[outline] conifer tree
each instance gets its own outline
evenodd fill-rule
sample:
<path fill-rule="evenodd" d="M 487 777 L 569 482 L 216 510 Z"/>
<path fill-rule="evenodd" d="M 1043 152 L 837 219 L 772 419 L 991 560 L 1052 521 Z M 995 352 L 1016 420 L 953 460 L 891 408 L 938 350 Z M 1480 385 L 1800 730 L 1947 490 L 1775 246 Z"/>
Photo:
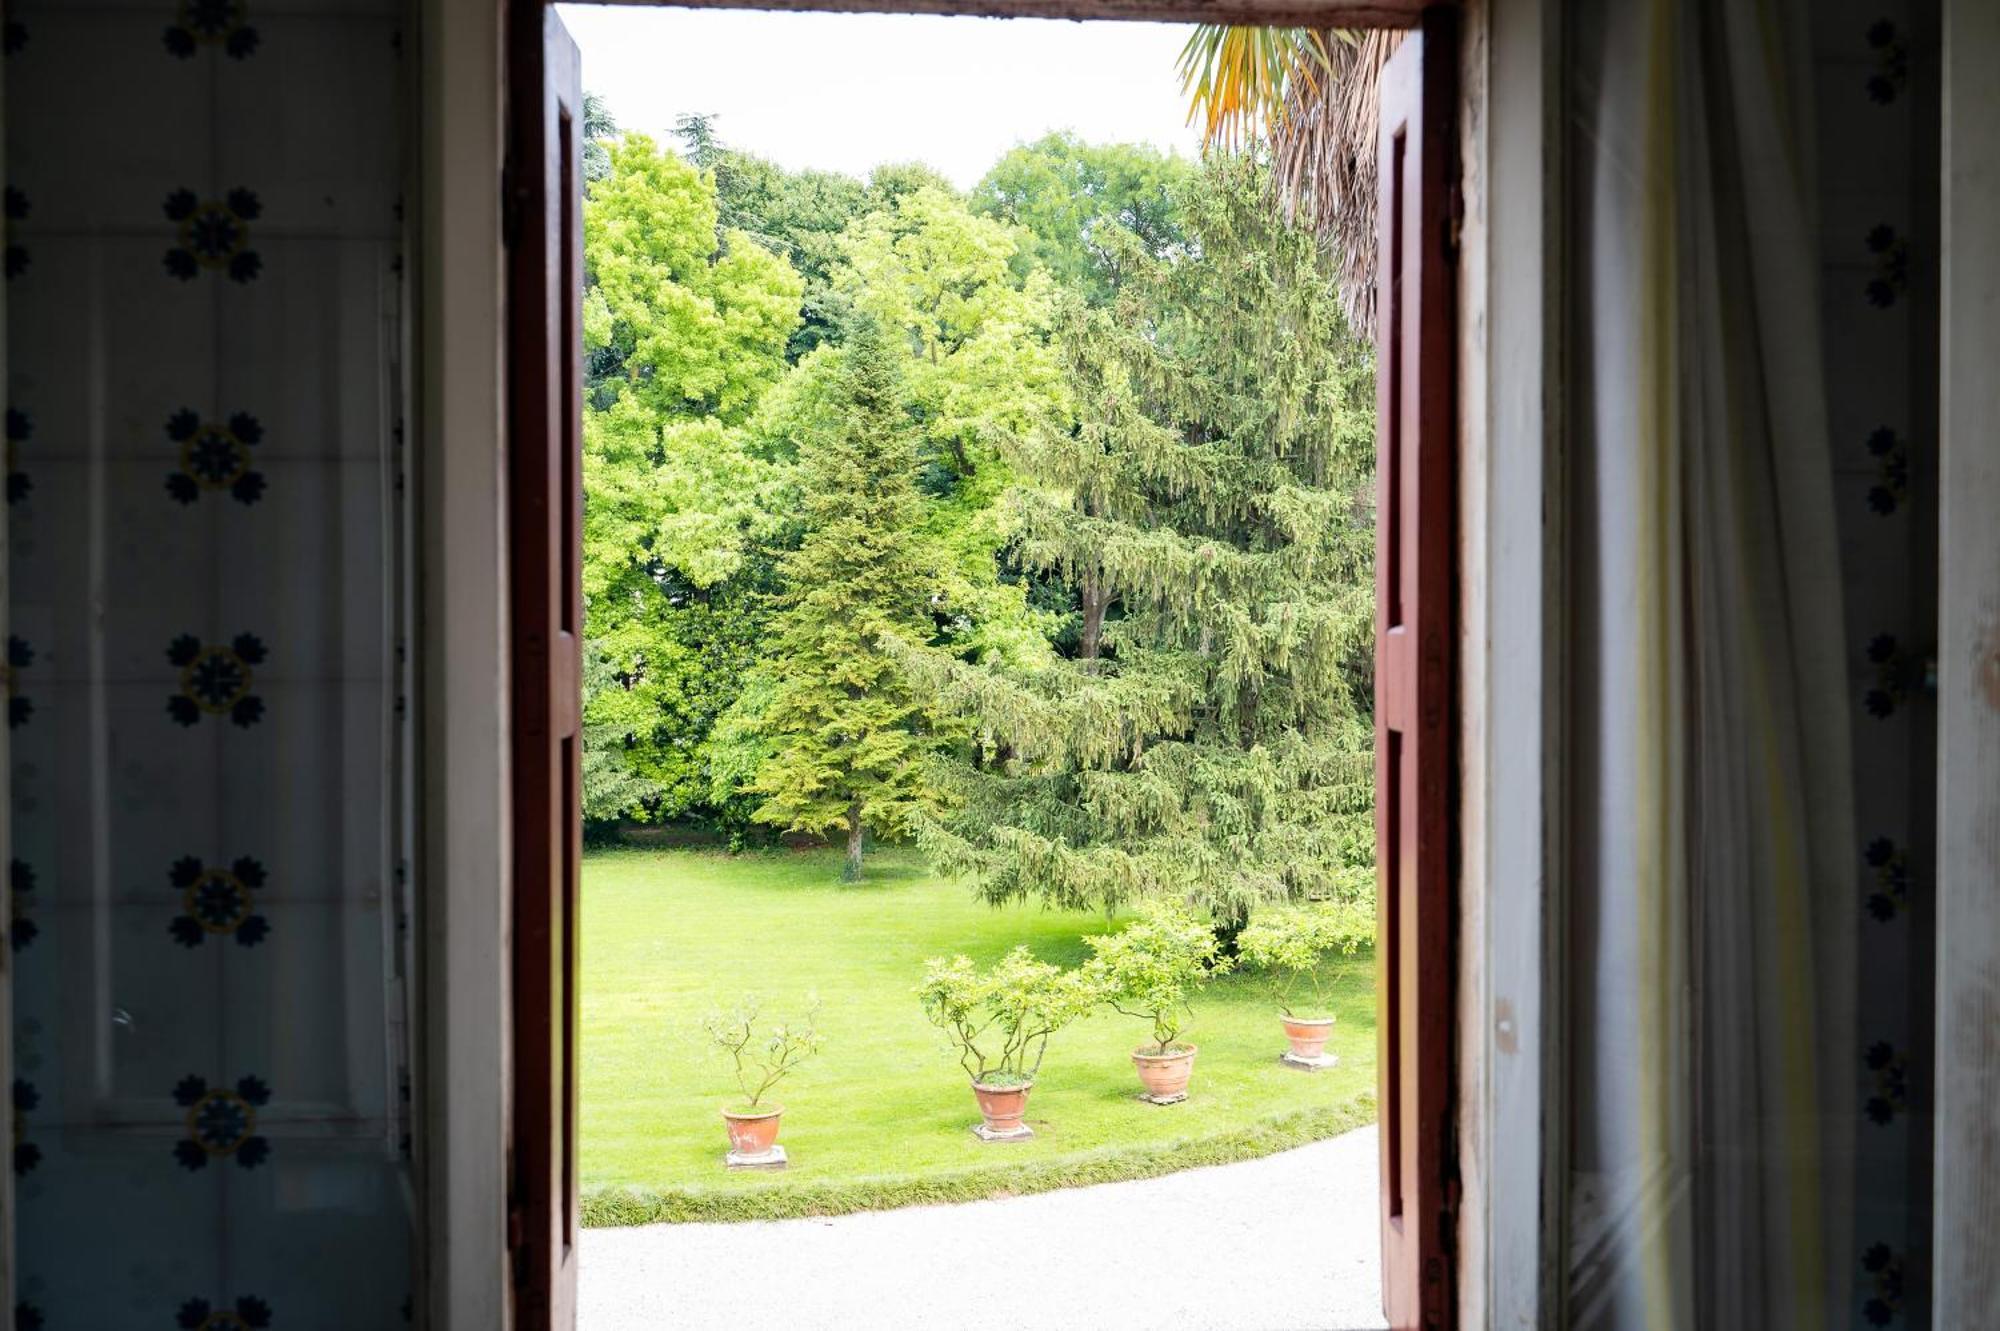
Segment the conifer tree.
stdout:
<path fill-rule="evenodd" d="M 798 464 L 804 523 L 802 542 L 782 563 L 783 592 L 772 653 L 764 665 L 767 702 L 759 725 L 773 747 L 747 788 L 764 799 L 752 816 L 787 831 L 845 832 L 847 881 L 861 874 L 864 829 L 896 834 L 935 799 L 925 764 L 940 743 L 931 712 L 917 702 L 889 645 L 922 655 L 934 629 L 928 600 L 937 576 L 918 533 L 922 510 L 913 477 L 916 461 L 913 429 L 903 399 L 896 357 L 876 325 L 859 322 L 839 353 L 844 363 L 832 404 L 838 423 L 803 440 Z"/>
<path fill-rule="evenodd" d="M 930 695 L 976 723 L 969 760 L 948 765 L 957 808 L 921 821 L 918 839 L 941 869 L 974 875 L 994 900 L 1037 895 L 1067 906 L 1110 906 L 1133 897 L 1172 896 L 1206 905 L 1223 925 L 1239 925 L 1258 902 L 1311 895 L 1365 900 L 1372 891 L 1372 375 L 1368 350 L 1345 326 L 1326 262 L 1311 237 L 1273 217 L 1255 164 L 1213 161 L 1178 201 L 1189 250 L 1161 257 L 1130 236 L 1118 261 L 1124 281 L 1109 308 L 1069 301 L 1059 335 L 1074 416 L 1019 441 L 1014 505 L 1021 563 L 1069 585 L 1074 629 L 1038 667 L 984 668 L 910 655 L 906 661 Z"/>

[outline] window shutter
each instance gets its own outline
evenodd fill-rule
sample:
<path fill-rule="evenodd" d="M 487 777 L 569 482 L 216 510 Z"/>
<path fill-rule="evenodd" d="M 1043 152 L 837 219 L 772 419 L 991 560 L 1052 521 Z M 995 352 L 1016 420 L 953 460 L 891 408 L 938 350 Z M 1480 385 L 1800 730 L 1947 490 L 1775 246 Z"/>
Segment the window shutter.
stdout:
<path fill-rule="evenodd" d="M 1384 1312 L 1393 1329 L 1451 1326 L 1454 1218 L 1449 1181 L 1453 1158 L 1454 844 L 1454 341 L 1455 40 L 1451 13 L 1433 8 L 1387 63 L 1380 81 L 1377 349 L 1378 447 L 1376 698 L 1379 1085 Z"/>
<path fill-rule="evenodd" d="M 580 857 L 580 764 L 581 98 L 579 53 L 551 6 L 514 4 L 510 38 L 511 136 L 505 220 L 510 245 L 508 475 L 512 836 L 512 1167 L 509 1226 L 516 1294 L 515 1326 L 523 1331 L 568 1331 L 575 1319 L 577 1208 L 577 916 Z"/>

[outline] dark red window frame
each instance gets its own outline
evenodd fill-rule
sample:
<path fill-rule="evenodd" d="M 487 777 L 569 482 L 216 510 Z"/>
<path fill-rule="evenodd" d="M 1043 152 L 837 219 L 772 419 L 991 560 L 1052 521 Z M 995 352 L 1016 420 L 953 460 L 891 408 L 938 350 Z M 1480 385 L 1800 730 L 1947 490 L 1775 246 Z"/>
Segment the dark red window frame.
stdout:
<path fill-rule="evenodd" d="M 1377 334 L 1378 445 L 1376 697 L 1379 1086 L 1384 1313 L 1393 1329 L 1451 1327 L 1455 1303 L 1455 1089 L 1453 1085 L 1455 974 L 1455 600 L 1456 14 L 1437 7 L 1406 37 L 1383 71 L 1380 90 Z"/>
<path fill-rule="evenodd" d="M 509 256 L 507 469 L 511 835 L 511 1128 L 508 1226 L 516 1316 L 519 1331 L 567 1331 L 575 1322 L 578 1213 L 577 1145 L 578 903 L 581 839 L 580 777 L 581 521 L 581 57 L 551 5 L 509 5 L 509 148 L 501 212 Z"/>
<path fill-rule="evenodd" d="M 1426 9 L 1383 73 L 1380 108 L 1376 725 L 1383 1306 L 1392 1328 L 1447 1328 L 1455 1315 L 1455 1000 L 1456 874 L 1455 451 L 1457 14 L 1447 4 Z M 509 145 L 503 216 L 508 245 L 508 476 L 512 837 L 512 986 L 509 1244 L 517 1328 L 556 1331 L 574 1326 L 576 1267 L 577 916 L 580 857 L 580 488 L 581 98 L 579 55 L 552 8 L 538 0 L 510 0 L 509 13 Z M 980 10 L 946 0 L 881 0 L 881 8 Z M 1377 12 L 1351 5 L 1363 18 L 1405 19 L 1399 2 Z"/>

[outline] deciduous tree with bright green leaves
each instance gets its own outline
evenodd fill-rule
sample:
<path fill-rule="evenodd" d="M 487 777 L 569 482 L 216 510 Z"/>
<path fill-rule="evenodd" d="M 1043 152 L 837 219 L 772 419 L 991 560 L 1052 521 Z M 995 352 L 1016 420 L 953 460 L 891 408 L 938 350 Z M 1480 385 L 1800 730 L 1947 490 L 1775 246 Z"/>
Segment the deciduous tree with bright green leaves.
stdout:
<path fill-rule="evenodd" d="M 948 740 L 933 712 L 912 694 L 900 662 L 886 649 L 891 640 L 920 653 L 934 632 L 930 602 L 939 574 L 918 531 L 921 504 L 914 483 L 914 435 L 895 354 L 880 327 L 863 321 L 839 348 L 839 384 L 828 405 L 834 418 L 801 448 L 798 465 L 804 529 L 800 544 L 779 565 L 784 587 L 761 674 L 767 683 L 756 725 L 771 747 L 746 790 L 760 799 L 755 819 L 789 831 L 845 835 L 847 880 L 861 876 L 864 830 L 899 835 L 917 812 L 937 804 L 926 761 Z"/>
<path fill-rule="evenodd" d="M 785 347 L 797 320 L 802 283 L 788 265 L 738 232 L 720 232 L 710 178 L 636 133 L 608 147 L 609 174 L 591 183 L 584 212 L 588 288 L 585 335 L 595 372 L 584 422 L 583 584 L 586 602 L 585 809 L 589 818 L 667 818 L 704 805 L 711 793 L 705 749 L 714 720 L 731 705 L 756 648 L 773 544 L 785 528 L 784 468 L 746 448 L 742 422 L 785 369 Z"/>
<path fill-rule="evenodd" d="M 1021 228 L 1033 239 L 1021 252 L 1021 261 L 1040 264 L 1058 285 L 1094 304 L 1106 304 L 1117 289 L 1129 244 L 1111 242 L 1115 230 L 1137 238 L 1142 253 L 1163 258 L 1187 243 L 1173 199 L 1196 174 L 1195 164 L 1146 145 L 1086 143 L 1072 133 L 1058 132 L 1016 147 L 1003 156 L 971 192 L 973 210 Z"/>

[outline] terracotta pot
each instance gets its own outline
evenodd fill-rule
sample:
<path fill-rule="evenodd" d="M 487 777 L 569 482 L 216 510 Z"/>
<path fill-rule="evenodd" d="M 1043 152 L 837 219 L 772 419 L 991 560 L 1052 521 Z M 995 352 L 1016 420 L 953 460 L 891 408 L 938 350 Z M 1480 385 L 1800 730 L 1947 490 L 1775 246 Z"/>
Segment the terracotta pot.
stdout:
<path fill-rule="evenodd" d="M 721 1110 L 734 1154 L 746 1157 L 762 1156 L 771 1152 L 779 1135 L 782 1106 L 773 1106 L 764 1108 L 745 1110 Z"/>
<path fill-rule="evenodd" d="M 1329 1041 L 1335 1022 L 1334 1018 L 1303 1018 L 1281 1015 L 1280 1020 L 1294 1056 L 1306 1061 L 1315 1061 L 1323 1058 L 1325 1046 Z"/>
<path fill-rule="evenodd" d="M 1172 1102 L 1186 1097 L 1197 1046 L 1190 1044 L 1175 1047 L 1165 1054 L 1143 1050 L 1134 1050 L 1132 1057 L 1142 1083 L 1145 1097 L 1157 1103 Z"/>
<path fill-rule="evenodd" d="M 1023 1121 L 1027 1097 L 1033 1083 L 1003 1086 L 990 1086 L 975 1082 L 972 1088 L 984 1121 L 984 1136 L 989 1139 L 1025 1136 L 1033 1134 Z"/>

